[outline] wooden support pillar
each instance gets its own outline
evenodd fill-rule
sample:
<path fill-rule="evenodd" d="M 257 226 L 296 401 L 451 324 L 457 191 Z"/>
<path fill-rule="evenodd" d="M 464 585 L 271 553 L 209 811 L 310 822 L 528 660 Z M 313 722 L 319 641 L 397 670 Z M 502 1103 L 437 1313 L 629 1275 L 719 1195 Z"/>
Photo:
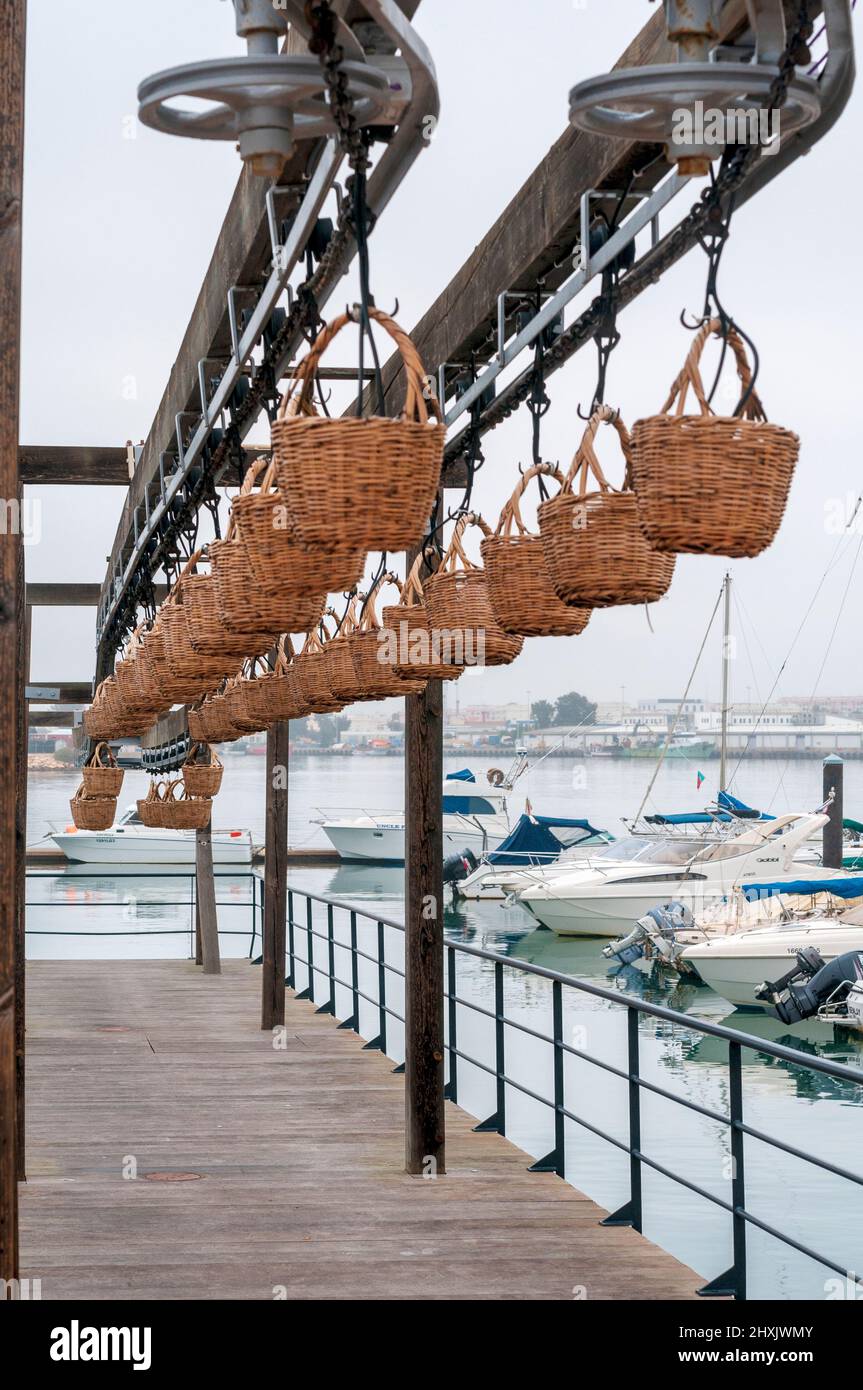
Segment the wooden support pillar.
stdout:
<path fill-rule="evenodd" d="M 406 697 L 405 770 L 406 883 L 405 888 L 405 1165 L 408 1173 L 445 1173 L 444 1066 L 442 786 L 443 778 L 443 689 L 441 681 L 430 681 L 422 695 Z"/>
<path fill-rule="evenodd" d="M 205 829 L 196 831 L 196 928 L 200 941 L 201 962 L 204 974 L 221 974 L 221 969 L 212 848 L 211 821 Z"/>
<path fill-rule="evenodd" d="M 285 982 L 286 960 L 289 738 L 289 722 L 281 721 L 268 728 L 266 751 L 266 795 L 262 986 L 261 1029 L 270 1030 L 285 1023 Z"/>
<path fill-rule="evenodd" d="M 16 782 L 17 786 L 15 830 L 16 847 L 15 1006 L 16 1111 L 17 1172 L 20 1181 L 25 1180 L 25 991 L 26 933 L 26 852 L 27 830 L 28 749 L 29 731 L 25 687 L 29 681 L 32 621 L 32 607 L 24 602 L 25 589 L 23 536 L 19 536 L 16 601 L 17 631 L 16 666 Z"/>
<path fill-rule="evenodd" d="M 830 755 L 823 761 L 823 794 L 825 803 L 833 795 L 827 810 L 828 820 L 822 830 L 822 862 L 825 867 L 842 868 L 843 834 L 843 782 L 844 764 L 842 758 L 837 755 Z"/>
<path fill-rule="evenodd" d="M 17 1141 L 16 979 L 21 967 L 18 957 L 16 834 L 17 690 L 18 642 L 16 597 L 19 557 L 17 529 L 7 523 L 19 497 L 18 454 L 20 343 L 21 216 L 23 147 L 26 0 L 7 0 L 0 10 L 0 171 L 0 425 L 0 505 L 7 510 L 7 522 L 0 537 L 0 882 L 5 890 L 0 895 L 0 1278 L 12 1279 L 18 1276 L 17 1180 L 19 1171 Z"/>

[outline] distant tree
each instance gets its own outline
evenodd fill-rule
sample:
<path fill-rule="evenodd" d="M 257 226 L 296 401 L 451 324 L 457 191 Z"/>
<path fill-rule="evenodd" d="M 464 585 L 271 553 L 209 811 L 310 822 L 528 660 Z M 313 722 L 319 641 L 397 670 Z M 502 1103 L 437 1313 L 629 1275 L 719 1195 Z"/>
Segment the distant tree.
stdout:
<path fill-rule="evenodd" d="M 396 712 L 390 716 L 388 723 L 388 727 L 393 730 L 400 730 L 404 728 L 404 715 L 400 712 Z"/>
<path fill-rule="evenodd" d="M 531 714 L 532 722 L 539 728 L 544 728 L 552 724 L 554 717 L 554 707 L 551 702 L 544 700 L 539 700 L 532 703 Z"/>
<path fill-rule="evenodd" d="M 559 697 L 555 705 L 554 721 L 556 725 L 572 726 L 580 724 L 594 724 L 596 714 L 596 704 L 591 702 L 579 692 L 570 692 Z"/>

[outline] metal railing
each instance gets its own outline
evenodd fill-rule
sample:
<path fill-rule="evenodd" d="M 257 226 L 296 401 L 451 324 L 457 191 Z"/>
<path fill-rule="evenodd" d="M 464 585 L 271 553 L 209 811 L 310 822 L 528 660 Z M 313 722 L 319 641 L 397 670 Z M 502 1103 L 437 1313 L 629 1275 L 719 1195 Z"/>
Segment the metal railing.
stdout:
<path fill-rule="evenodd" d="M 173 871 L 160 869 L 158 873 L 126 871 L 118 873 L 108 866 L 94 866 L 92 870 L 71 877 L 62 869 L 27 871 L 26 880 L 34 882 L 60 879 L 71 885 L 85 882 L 90 878 L 132 879 L 136 881 L 185 880 L 189 885 L 188 896 L 180 898 L 148 898 L 138 895 L 124 902 L 84 900 L 25 900 L 26 910 L 56 907 L 80 907 L 90 909 L 127 909 L 132 901 L 138 907 L 186 907 L 190 914 L 188 927 L 129 929 L 101 929 L 94 932 L 26 927 L 25 936 L 83 937 L 160 936 L 184 935 L 194 943 L 197 905 L 197 876 L 194 868 Z M 257 937 L 262 930 L 264 887 L 261 876 L 253 870 L 214 871 L 214 879 L 251 880 L 251 895 L 247 904 L 216 898 L 216 906 L 235 908 L 249 907 L 251 916 L 248 957 L 252 958 Z M 220 928 L 219 936 L 247 936 L 246 932 Z"/>
<path fill-rule="evenodd" d="M 530 1170 L 566 1176 L 566 1120 L 572 1121 L 629 1157 L 629 1198 L 601 1224 L 627 1226 L 643 1231 L 642 1176 L 647 1168 L 726 1212 L 732 1221 L 733 1264 L 698 1291 L 703 1295 L 747 1299 L 747 1230 L 751 1226 L 843 1278 L 863 1292 L 863 1277 L 757 1216 L 746 1205 L 746 1139 L 753 1140 L 863 1188 L 863 1176 L 757 1129 L 744 1118 L 742 1057 L 745 1050 L 765 1055 L 802 1070 L 819 1073 L 858 1087 L 863 1098 L 863 1071 L 723 1026 L 580 979 L 464 943 L 444 941 L 447 1076 L 446 1099 L 458 1102 L 460 1063 L 468 1064 L 494 1079 L 495 1110 L 477 1129 L 506 1135 L 508 1088 L 554 1111 L 554 1146 Z M 375 1034 L 365 1047 L 387 1052 L 387 1020 L 405 1021 L 387 1000 L 387 977 L 405 978 L 403 968 L 386 959 L 386 929 L 404 933 L 404 924 L 363 910 L 334 898 L 290 888 L 288 893 L 287 982 L 299 998 L 318 1004 L 319 1011 L 336 1017 L 336 986 L 349 991 L 351 1010 L 340 1026 L 360 1032 L 360 1005 L 364 1000 L 376 1013 Z M 728 1113 L 706 1106 L 656 1084 L 641 1074 L 639 1015 L 648 1016 L 728 1043 Z M 731 1166 L 730 1201 L 651 1157 L 642 1147 L 641 1103 L 645 1091 L 730 1130 Z M 589 1053 L 564 1039 L 564 989 L 588 995 L 627 1010 L 627 1063 L 624 1069 Z M 565 1105 L 565 1057 L 575 1057 L 626 1083 L 628 1095 L 628 1140 L 619 1139 Z M 553 1047 L 553 1099 L 539 1093 L 507 1072 L 506 1028 Z M 544 1032 L 506 1014 L 504 984 L 506 971 L 534 976 L 551 982 L 552 1032 Z M 494 1065 L 462 1050 L 458 1034 L 458 1007 L 469 1009 L 494 1024 Z M 493 966 L 494 1003 L 490 1008 L 458 994 L 458 957 L 471 957 Z M 360 988 L 360 961 L 376 967 L 377 991 L 374 995 Z M 374 951 L 363 950 L 358 943 L 358 917 L 374 925 Z M 349 951 L 350 980 L 336 974 L 336 952 Z M 335 912 L 347 913 L 348 939 L 336 939 Z M 326 931 L 314 924 L 314 903 L 326 907 Z M 326 967 L 315 956 L 315 941 L 326 943 Z M 327 999 L 319 998 L 316 976 L 328 981 Z M 305 900 L 304 921 L 295 915 L 298 899 Z"/>

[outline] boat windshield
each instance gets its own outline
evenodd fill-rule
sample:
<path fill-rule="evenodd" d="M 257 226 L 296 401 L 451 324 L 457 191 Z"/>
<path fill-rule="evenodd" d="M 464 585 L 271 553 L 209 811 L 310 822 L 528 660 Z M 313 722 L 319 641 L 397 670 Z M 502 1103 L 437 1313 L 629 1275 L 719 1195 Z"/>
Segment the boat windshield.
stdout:
<path fill-rule="evenodd" d="M 125 810 L 117 822 L 118 825 L 127 826 L 139 826 L 143 824 L 138 813 L 137 806 L 133 805 Z"/>
<path fill-rule="evenodd" d="M 711 842 L 698 838 L 667 840 L 658 840 L 632 836 L 615 841 L 595 856 L 596 860 L 608 861 L 609 863 L 632 862 L 676 865 L 687 864 L 696 856 L 710 847 Z"/>

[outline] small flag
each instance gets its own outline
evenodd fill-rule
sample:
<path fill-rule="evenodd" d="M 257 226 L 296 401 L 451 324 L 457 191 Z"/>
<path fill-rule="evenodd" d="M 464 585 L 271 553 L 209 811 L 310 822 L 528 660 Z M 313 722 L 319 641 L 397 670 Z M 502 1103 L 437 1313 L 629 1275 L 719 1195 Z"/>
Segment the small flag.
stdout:
<path fill-rule="evenodd" d="M 704 774 L 699 770 L 697 773 L 697 789 L 699 789 L 706 779 Z"/>

